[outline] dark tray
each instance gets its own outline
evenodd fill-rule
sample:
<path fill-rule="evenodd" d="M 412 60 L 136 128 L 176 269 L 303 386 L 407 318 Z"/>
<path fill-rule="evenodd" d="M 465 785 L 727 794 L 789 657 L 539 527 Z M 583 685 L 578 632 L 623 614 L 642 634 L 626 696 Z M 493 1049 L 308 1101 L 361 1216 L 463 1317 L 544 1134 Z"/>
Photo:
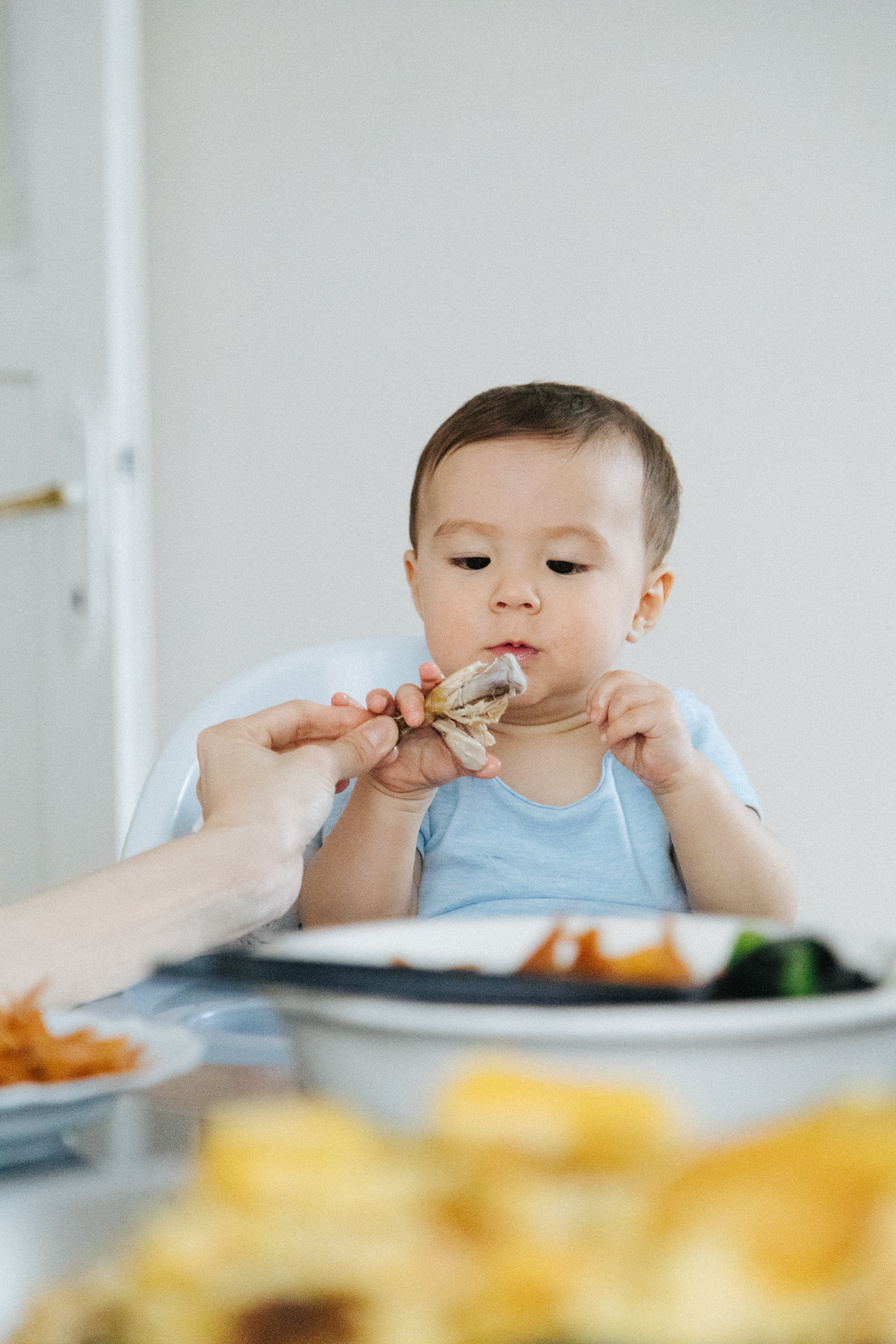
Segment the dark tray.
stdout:
<path fill-rule="evenodd" d="M 218 988 L 280 986 L 343 994 L 371 996 L 426 1002 L 478 1005 L 556 1007 L 593 1004 L 620 1005 L 706 1001 L 710 995 L 707 985 L 680 989 L 646 984 L 614 983 L 538 974 L 494 974 L 462 969 L 435 970 L 406 967 L 273 958 L 232 950 L 208 954 L 178 965 L 161 967 L 159 974 L 179 979 L 204 980 Z"/>

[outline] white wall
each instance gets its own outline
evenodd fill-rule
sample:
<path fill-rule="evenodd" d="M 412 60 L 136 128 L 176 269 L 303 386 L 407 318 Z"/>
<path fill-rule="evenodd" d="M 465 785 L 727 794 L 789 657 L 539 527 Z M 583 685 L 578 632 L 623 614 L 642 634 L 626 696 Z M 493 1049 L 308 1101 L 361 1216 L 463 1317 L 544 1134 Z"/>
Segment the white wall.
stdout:
<path fill-rule="evenodd" d="M 888 580 L 893 519 L 894 175 L 896 9 L 881 0 L 327 0 L 147 0 L 153 404 L 161 721 L 167 730 L 212 686 L 241 668 L 293 645 L 417 628 L 402 573 L 407 495 L 418 451 L 435 426 L 466 397 L 496 383 L 545 378 L 586 383 L 631 402 L 666 436 L 684 480 L 684 514 L 674 553 L 679 581 L 661 627 L 633 654 L 633 666 L 669 683 L 689 685 L 712 705 L 763 796 L 769 821 L 797 852 L 805 874 L 805 912 L 896 922 L 896 862 L 889 834 L 896 809 L 893 596 Z"/>

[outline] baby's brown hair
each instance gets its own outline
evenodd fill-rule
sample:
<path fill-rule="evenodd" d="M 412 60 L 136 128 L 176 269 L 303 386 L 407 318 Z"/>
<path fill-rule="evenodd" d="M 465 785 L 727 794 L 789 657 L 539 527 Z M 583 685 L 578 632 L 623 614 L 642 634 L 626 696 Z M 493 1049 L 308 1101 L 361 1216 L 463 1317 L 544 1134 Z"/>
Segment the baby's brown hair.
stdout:
<path fill-rule="evenodd" d="M 467 401 L 436 430 L 419 458 L 410 500 L 410 541 L 415 552 L 418 544 L 418 513 L 422 488 L 448 454 L 469 444 L 505 438 L 534 436 L 554 439 L 575 449 L 598 437 L 624 439 L 643 464 L 643 522 L 648 568 L 660 563 L 671 545 L 679 515 L 680 485 L 674 462 L 663 440 L 631 407 L 585 387 L 545 382 L 491 388 Z"/>

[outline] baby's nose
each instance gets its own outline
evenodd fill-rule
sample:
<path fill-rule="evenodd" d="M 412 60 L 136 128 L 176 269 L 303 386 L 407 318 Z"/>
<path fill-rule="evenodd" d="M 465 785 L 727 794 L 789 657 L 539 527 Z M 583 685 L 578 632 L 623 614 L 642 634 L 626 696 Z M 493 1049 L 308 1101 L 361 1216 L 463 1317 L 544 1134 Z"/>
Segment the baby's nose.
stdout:
<path fill-rule="evenodd" d="M 535 585 L 524 576 L 508 574 L 503 576 L 492 592 L 492 610 L 523 610 L 533 612 L 539 611 L 541 606 L 540 598 Z"/>

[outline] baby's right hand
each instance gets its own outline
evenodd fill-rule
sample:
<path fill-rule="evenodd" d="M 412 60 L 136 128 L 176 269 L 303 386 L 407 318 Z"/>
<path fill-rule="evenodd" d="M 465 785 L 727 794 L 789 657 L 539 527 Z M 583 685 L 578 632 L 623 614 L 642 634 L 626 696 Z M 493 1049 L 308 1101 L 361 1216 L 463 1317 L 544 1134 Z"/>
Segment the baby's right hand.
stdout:
<path fill-rule="evenodd" d="M 371 691 L 366 698 L 366 707 L 370 713 L 379 716 L 401 716 L 409 728 L 416 729 L 402 739 L 395 754 L 382 765 L 369 772 L 366 778 L 374 786 L 391 795 L 404 798 L 426 798 L 439 786 L 465 775 L 489 780 L 499 773 L 500 761 L 490 754 L 480 771 L 473 772 L 462 767 L 439 734 L 430 727 L 421 727 L 424 717 L 424 698 L 444 677 L 435 663 L 424 663 L 419 667 L 420 685 L 404 684 L 393 695 L 381 687 Z M 344 693 L 337 693 L 332 698 L 332 705 L 351 705 L 361 708 L 356 701 Z"/>

